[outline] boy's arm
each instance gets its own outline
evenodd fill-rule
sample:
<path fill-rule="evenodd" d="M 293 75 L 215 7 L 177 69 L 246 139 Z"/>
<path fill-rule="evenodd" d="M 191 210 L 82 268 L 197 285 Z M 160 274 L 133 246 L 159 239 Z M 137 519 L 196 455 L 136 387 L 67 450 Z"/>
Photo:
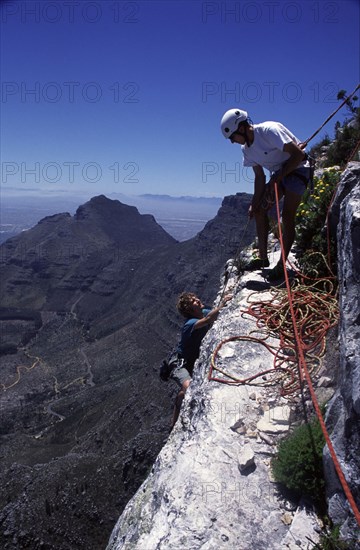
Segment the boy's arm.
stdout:
<path fill-rule="evenodd" d="M 281 170 L 274 177 L 270 178 L 275 181 L 281 181 L 281 179 L 297 168 L 300 163 L 304 160 L 305 156 L 304 152 L 297 144 L 293 142 L 289 142 L 283 146 L 283 151 L 290 155 L 289 159 L 283 164 Z"/>
<path fill-rule="evenodd" d="M 225 305 L 232 297 L 232 295 L 226 295 L 217 307 L 213 308 L 206 316 L 202 318 L 197 321 L 196 322 L 193 327 L 193 330 L 196 330 L 213 323 L 217 318 L 220 311 Z"/>

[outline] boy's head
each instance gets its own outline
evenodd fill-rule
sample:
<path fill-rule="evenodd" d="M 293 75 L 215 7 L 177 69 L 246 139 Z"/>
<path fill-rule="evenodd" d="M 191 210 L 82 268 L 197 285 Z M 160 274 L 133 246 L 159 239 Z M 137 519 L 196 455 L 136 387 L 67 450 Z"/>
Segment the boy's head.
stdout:
<path fill-rule="evenodd" d="M 201 301 L 194 293 L 188 292 L 184 292 L 179 296 L 177 304 L 177 308 L 180 314 L 187 318 L 192 316 L 194 312 L 194 308 L 203 308 L 203 305 Z"/>

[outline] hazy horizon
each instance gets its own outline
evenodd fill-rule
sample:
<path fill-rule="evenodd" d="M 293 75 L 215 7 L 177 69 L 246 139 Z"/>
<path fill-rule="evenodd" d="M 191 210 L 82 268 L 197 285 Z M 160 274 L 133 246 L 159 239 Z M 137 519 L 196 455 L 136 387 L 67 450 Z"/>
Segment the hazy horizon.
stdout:
<path fill-rule="evenodd" d="M 140 214 L 152 214 L 156 220 L 168 233 L 179 241 L 183 241 L 191 238 L 201 231 L 207 222 L 215 216 L 222 202 L 222 197 L 196 197 L 192 196 L 176 197 L 168 195 L 162 195 L 146 194 L 129 196 L 117 193 L 98 193 L 103 194 L 112 200 L 119 200 L 124 204 L 136 207 Z M 66 211 L 73 215 L 79 206 L 97 195 L 90 194 L 85 196 L 66 194 L 56 195 L 56 191 L 48 194 L 38 194 L 34 188 L 33 194 L 27 193 L 2 197 L 0 209 L 1 216 L 0 225 L 0 243 L 32 227 L 45 217 Z"/>

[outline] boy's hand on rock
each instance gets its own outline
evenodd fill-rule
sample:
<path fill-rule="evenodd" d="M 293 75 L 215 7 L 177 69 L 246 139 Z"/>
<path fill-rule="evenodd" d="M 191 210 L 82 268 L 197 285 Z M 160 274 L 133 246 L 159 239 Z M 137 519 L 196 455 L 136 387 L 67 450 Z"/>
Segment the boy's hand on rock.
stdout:
<path fill-rule="evenodd" d="M 232 294 L 228 294 L 224 296 L 220 304 L 221 307 L 225 306 L 227 302 L 231 300 L 233 296 Z"/>

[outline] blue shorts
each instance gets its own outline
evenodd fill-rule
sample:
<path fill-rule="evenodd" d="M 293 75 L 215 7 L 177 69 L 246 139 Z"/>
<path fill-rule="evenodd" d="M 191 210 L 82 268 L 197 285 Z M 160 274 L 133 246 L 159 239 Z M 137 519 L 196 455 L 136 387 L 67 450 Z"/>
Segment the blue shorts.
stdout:
<path fill-rule="evenodd" d="M 306 185 L 303 179 L 299 178 L 296 174 L 290 174 L 282 179 L 281 184 L 284 194 L 285 194 L 287 190 L 291 191 L 299 195 L 302 195 L 306 189 Z M 296 172 L 300 174 L 309 181 L 310 175 L 310 168 L 304 167 L 296 168 Z"/>

